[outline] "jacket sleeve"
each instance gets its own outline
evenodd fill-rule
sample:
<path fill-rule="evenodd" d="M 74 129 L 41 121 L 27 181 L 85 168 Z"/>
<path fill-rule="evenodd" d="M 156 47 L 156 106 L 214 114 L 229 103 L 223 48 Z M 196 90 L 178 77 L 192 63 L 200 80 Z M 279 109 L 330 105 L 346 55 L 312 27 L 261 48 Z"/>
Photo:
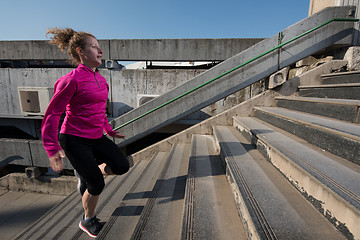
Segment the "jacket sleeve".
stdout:
<path fill-rule="evenodd" d="M 114 133 L 117 133 L 117 131 L 114 131 L 109 123 L 109 122 L 105 114 L 104 117 L 104 131 L 109 135 L 112 137 L 116 134 Z"/>
<path fill-rule="evenodd" d="M 58 142 L 58 130 L 59 126 L 60 118 L 62 114 L 65 110 L 76 90 L 76 81 L 66 75 L 58 80 L 55 84 L 54 89 L 54 94 L 45 113 L 42 123 L 41 129 L 43 145 L 49 157 L 51 157 L 61 150 L 61 148 Z"/>

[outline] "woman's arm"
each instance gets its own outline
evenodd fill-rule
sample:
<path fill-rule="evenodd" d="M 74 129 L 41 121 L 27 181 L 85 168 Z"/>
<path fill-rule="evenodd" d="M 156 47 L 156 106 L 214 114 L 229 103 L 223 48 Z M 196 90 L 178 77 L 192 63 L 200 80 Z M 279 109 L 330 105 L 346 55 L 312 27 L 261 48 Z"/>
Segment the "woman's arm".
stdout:
<path fill-rule="evenodd" d="M 76 90 L 76 82 L 69 77 L 65 76 L 58 80 L 55 84 L 54 89 L 54 95 L 52 98 L 46 111 L 43 119 L 41 128 L 43 145 L 49 157 L 51 157 L 58 153 L 61 149 L 62 150 L 58 142 L 58 129 L 61 116 L 65 110 Z"/>

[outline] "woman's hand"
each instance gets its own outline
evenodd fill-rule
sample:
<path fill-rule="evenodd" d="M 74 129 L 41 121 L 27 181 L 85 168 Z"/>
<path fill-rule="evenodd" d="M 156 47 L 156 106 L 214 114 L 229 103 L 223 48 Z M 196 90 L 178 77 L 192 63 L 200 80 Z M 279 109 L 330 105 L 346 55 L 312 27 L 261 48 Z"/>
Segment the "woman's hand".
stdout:
<path fill-rule="evenodd" d="M 65 154 L 63 150 L 60 150 L 53 156 L 49 158 L 50 162 L 50 165 L 53 170 L 59 173 L 60 172 L 62 171 L 64 166 L 63 159 L 65 156 Z"/>
<path fill-rule="evenodd" d="M 121 134 L 118 132 L 117 132 L 112 136 L 115 138 L 125 138 L 126 136 Z"/>

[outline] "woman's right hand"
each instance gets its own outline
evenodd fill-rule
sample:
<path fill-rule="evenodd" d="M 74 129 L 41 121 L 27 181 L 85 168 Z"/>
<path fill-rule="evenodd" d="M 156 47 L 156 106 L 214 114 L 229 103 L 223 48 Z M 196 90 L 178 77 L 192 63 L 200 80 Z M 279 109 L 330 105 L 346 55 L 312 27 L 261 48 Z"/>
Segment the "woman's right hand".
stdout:
<path fill-rule="evenodd" d="M 65 152 L 62 150 L 60 150 L 53 156 L 49 158 L 50 162 L 50 165 L 53 170 L 59 173 L 60 172 L 63 170 L 64 162 L 63 164 L 63 159 L 65 156 Z"/>

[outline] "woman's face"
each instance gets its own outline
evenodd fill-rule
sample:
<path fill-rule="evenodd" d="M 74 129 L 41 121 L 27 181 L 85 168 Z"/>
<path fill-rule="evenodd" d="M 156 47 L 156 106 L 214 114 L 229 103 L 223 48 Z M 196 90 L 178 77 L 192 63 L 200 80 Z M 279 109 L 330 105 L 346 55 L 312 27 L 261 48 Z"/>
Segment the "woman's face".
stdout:
<path fill-rule="evenodd" d="M 85 45 L 84 49 L 80 50 L 80 55 L 81 63 L 93 69 L 94 70 L 99 66 L 101 65 L 102 55 L 103 52 L 100 47 L 98 42 L 95 38 L 91 37 L 88 37 L 85 41 Z"/>

